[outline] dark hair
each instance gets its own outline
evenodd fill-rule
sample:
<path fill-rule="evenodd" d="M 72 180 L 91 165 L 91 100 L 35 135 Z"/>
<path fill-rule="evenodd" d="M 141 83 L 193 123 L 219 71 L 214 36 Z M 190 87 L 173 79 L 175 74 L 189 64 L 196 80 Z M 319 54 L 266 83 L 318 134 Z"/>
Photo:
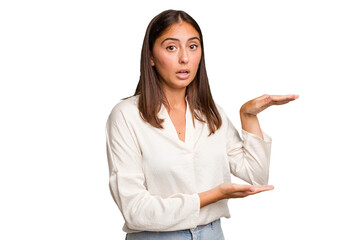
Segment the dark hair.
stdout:
<path fill-rule="evenodd" d="M 220 128 L 222 123 L 221 117 L 212 98 L 205 65 L 203 38 L 200 27 L 192 17 L 183 11 L 171 10 L 166 10 L 155 16 L 149 24 L 147 28 L 143 43 L 141 55 L 140 78 L 134 95 L 140 95 L 139 98 L 138 106 L 141 117 L 148 123 L 157 128 L 162 128 L 163 119 L 159 119 L 157 114 L 160 110 L 162 103 L 169 108 L 169 104 L 163 91 L 161 83 L 159 79 L 155 68 L 151 64 L 151 53 L 156 39 L 171 25 L 180 22 L 186 22 L 192 25 L 199 34 L 201 46 L 201 58 L 195 79 L 186 87 L 186 94 L 190 110 L 192 114 L 193 125 L 195 126 L 194 117 L 201 122 L 205 122 L 195 110 L 198 110 L 206 119 L 209 127 L 210 135 Z"/>

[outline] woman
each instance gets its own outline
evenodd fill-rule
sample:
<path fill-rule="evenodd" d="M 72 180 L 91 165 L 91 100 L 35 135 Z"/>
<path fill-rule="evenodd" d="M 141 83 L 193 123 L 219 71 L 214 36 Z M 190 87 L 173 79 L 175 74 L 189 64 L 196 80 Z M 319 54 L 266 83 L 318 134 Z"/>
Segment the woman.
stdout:
<path fill-rule="evenodd" d="M 269 106 L 275 104 L 283 104 L 296 99 L 297 95 L 275 96 L 265 95 L 245 103 L 240 110 L 243 140 L 222 109 L 213 101 L 206 73 L 202 33 L 196 21 L 183 11 L 168 10 L 157 15 L 149 24 L 144 39 L 141 58 L 141 75 L 135 94 L 131 97 L 124 99 L 114 107 L 108 119 L 106 128 L 107 142 L 107 151 L 110 174 L 110 190 L 125 220 L 123 229 L 127 234 L 127 239 L 224 239 L 220 224 L 220 217 L 230 217 L 227 202 L 229 198 L 239 198 L 273 189 L 272 185 L 267 185 L 269 166 L 271 138 L 261 130 L 256 115 Z M 246 181 L 252 185 L 238 185 L 230 182 L 230 173 Z"/>

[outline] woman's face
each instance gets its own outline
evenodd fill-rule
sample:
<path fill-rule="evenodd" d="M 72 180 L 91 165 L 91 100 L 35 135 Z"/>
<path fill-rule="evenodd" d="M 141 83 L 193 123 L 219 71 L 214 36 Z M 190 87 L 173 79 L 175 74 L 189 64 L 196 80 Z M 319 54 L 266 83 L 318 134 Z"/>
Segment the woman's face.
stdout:
<path fill-rule="evenodd" d="M 201 47 L 199 34 L 192 25 L 186 22 L 179 23 L 175 23 L 165 30 L 163 34 L 156 39 L 152 51 L 151 63 L 156 69 L 165 91 L 168 89 L 183 89 L 191 83 L 196 75 L 201 57 Z"/>

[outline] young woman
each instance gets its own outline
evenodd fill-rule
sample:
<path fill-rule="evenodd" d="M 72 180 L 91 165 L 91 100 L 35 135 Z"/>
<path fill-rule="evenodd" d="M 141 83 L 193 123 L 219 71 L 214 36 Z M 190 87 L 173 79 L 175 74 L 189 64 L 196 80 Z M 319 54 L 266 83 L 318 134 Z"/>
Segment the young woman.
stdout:
<path fill-rule="evenodd" d="M 140 79 L 134 95 L 123 100 L 114 107 L 108 119 L 106 127 L 107 145 L 107 152 L 110 174 L 110 188 L 112 195 L 124 218 L 125 222 L 123 229 L 127 234 L 127 239 L 224 239 L 220 224 L 220 217 L 230 218 L 227 202 L 229 198 L 239 198 L 273 189 L 272 185 L 266 185 L 268 180 L 271 138 L 261 130 L 256 115 L 273 104 L 283 104 L 296 99 L 298 95 L 285 95 L 281 96 L 263 95 L 244 104 L 239 111 L 242 127 L 242 138 L 219 105 L 212 99 L 205 66 L 203 39 L 201 31 L 195 20 L 183 11 L 167 10 L 156 16 L 150 23 L 147 29 L 142 47 Z M 230 182 L 230 173 L 252 185 L 241 185 Z"/>

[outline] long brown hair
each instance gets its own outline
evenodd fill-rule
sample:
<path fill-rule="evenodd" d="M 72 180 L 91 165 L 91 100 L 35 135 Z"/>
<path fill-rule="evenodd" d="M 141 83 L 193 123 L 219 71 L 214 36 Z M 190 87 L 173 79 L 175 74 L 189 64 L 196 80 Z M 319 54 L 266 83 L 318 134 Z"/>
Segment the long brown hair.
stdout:
<path fill-rule="evenodd" d="M 194 19 L 184 11 L 170 10 L 166 10 L 155 16 L 149 24 L 147 28 L 143 43 L 141 55 L 140 78 L 134 96 L 139 95 L 138 107 L 142 118 L 151 125 L 157 128 L 162 128 L 163 119 L 159 119 L 157 115 L 160 110 L 162 102 L 166 107 L 170 107 L 163 91 L 162 86 L 157 74 L 155 67 L 152 66 L 150 60 L 155 40 L 170 26 L 181 21 L 187 22 L 193 26 L 200 35 L 201 51 L 201 58 L 195 79 L 186 87 L 186 94 L 192 116 L 193 124 L 195 127 L 194 117 L 201 122 L 206 122 L 195 110 L 198 110 L 205 118 L 209 128 L 210 135 L 222 126 L 222 120 L 220 115 L 213 100 L 209 84 L 205 65 L 204 48 L 203 39 L 200 27 Z"/>

